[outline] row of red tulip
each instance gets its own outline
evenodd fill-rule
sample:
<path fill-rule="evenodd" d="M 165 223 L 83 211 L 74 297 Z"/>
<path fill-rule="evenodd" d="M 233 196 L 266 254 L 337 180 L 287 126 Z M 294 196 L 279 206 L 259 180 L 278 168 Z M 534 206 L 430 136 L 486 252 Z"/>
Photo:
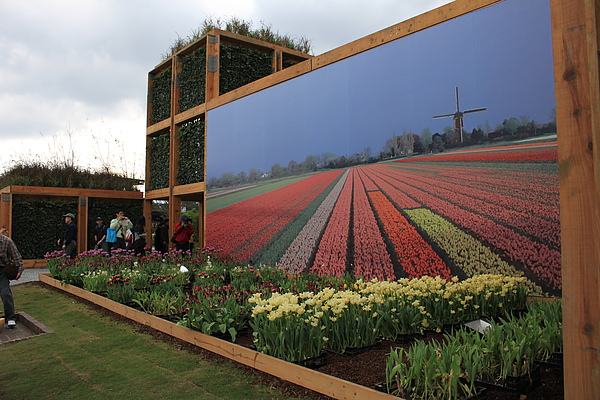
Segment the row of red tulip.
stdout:
<path fill-rule="evenodd" d="M 352 198 L 353 176 L 349 174 L 333 210 L 318 247 L 313 265 L 308 271 L 322 275 L 332 275 L 340 278 L 346 271 L 351 209 L 352 207 Z"/>
<path fill-rule="evenodd" d="M 422 206 L 419 202 L 415 201 L 415 200 L 393 186 L 388 182 L 379 176 L 366 172 L 366 170 L 361 169 L 361 173 L 362 173 L 369 177 L 388 197 L 399 209 L 413 208 L 417 208 Z"/>
<path fill-rule="evenodd" d="M 559 221 L 549 221 L 531 214 L 527 210 L 523 212 L 493 204 L 496 198 L 501 197 L 495 193 L 485 192 L 455 184 L 449 183 L 419 175 L 394 172 L 393 176 L 397 179 L 405 181 L 418 188 L 438 197 L 445 199 L 458 206 L 496 221 L 505 226 L 514 228 L 541 241 L 556 249 L 560 249 L 560 226 Z M 514 203 L 520 203 L 516 199 Z"/>
<path fill-rule="evenodd" d="M 531 183 L 539 174 L 530 173 L 525 175 L 514 176 L 512 180 L 506 179 L 501 180 L 482 176 L 486 171 L 479 170 L 450 176 L 438 176 L 439 181 L 457 184 L 469 188 L 472 196 L 483 199 L 499 206 L 526 213 L 558 223 L 560 221 L 558 201 L 559 196 L 558 189 L 558 182 L 548 182 L 552 186 Z M 487 195 L 493 192 L 493 196 Z"/>
<path fill-rule="evenodd" d="M 433 176 L 440 181 L 453 183 L 468 187 L 479 189 L 486 192 L 491 192 L 503 195 L 516 201 L 523 201 L 535 203 L 531 210 L 539 212 L 539 216 L 552 220 L 558 220 L 558 208 L 559 184 L 556 163 L 541 163 L 527 165 L 533 169 L 528 171 L 507 170 L 503 168 L 475 167 L 462 166 L 458 168 L 429 164 L 413 163 L 397 165 L 402 171 L 413 172 L 417 175 Z"/>
<path fill-rule="evenodd" d="M 445 162 L 449 161 L 456 162 L 469 162 L 478 161 L 489 162 L 493 161 L 502 162 L 522 162 L 523 160 L 532 161 L 556 161 L 558 157 L 557 148 L 539 149 L 511 151 L 497 151 L 465 152 L 445 154 L 439 154 L 428 156 L 407 158 L 396 161 L 397 162 Z"/>
<path fill-rule="evenodd" d="M 378 165 L 369 167 L 372 171 L 388 180 L 393 181 L 393 185 L 424 204 L 424 206 L 443 216 L 474 235 L 481 240 L 497 249 L 512 261 L 530 270 L 540 279 L 546 282 L 551 288 L 561 289 L 561 275 L 560 252 L 549 248 L 546 244 L 540 243 L 533 240 L 476 213 L 457 206 L 447 199 L 434 196 L 421 189 L 407 184 L 400 179 L 396 179 L 397 174 L 388 174 L 389 167 Z"/>
<path fill-rule="evenodd" d="M 379 190 L 378 186 L 374 183 L 372 179 L 368 175 L 364 173 L 362 169 L 358 169 L 358 173 L 364 185 L 366 192 Z"/>
<path fill-rule="evenodd" d="M 353 206 L 353 234 L 354 256 L 354 276 L 362 276 L 368 279 L 376 278 L 382 280 L 395 278 L 394 270 L 392 262 L 373 211 L 369 202 L 364 185 L 358 174 L 358 170 L 355 168 L 350 171 L 354 175 Z"/>
<path fill-rule="evenodd" d="M 387 236 L 392 243 L 400 264 L 408 278 L 417 278 L 425 275 L 434 276 L 440 276 L 445 279 L 451 279 L 452 273 L 446 264 L 410 223 L 406 219 L 402 214 L 388 199 L 381 191 L 373 191 L 369 193 L 370 199 Z"/>
<path fill-rule="evenodd" d="M 271 237 L 290 221 L 311 202 L 340 175 L 343 171 L 333 171 L 315 175 L 284 187 L 252 198 L 207 214 L 207 245 L 223 249 L 224 253 L 228 254 L 237 259 L 245 261 L 260 248 L 271 239 Z"/>
<path fill-rule="evenodd" d="M 291 274 L 295 274 L 303 272 L 308 266 L 310 258 L 324 230 L 328 220 L 337 202 L 349 172 L 350 171 L 346 171 L 336 185 L 321 204 L 317 210 L 293 241 L 290 246 L 280 260 L 278 264 L 284 271 Z"/>

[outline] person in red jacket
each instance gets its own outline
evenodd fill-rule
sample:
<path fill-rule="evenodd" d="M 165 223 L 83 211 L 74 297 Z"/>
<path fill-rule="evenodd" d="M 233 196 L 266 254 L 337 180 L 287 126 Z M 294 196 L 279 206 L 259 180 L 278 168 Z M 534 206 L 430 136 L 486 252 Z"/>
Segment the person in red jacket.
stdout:
<path fill-rule="evenodd" d="M 175 226 L 174 230 L 176 246 L 176 250 L 188 251 L 190 249 L 189 244 L 190 239 L 194 232 L 193 226 L 189 217 L 182 215 L 179 222 Z"/>

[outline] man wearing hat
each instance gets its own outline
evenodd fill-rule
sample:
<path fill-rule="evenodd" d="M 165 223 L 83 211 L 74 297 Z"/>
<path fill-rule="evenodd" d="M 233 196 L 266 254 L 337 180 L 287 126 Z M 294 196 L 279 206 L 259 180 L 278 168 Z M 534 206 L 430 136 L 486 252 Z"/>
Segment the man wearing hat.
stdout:
<path fill-rule="evenodd" d="M 65 232 L 64 239 L 59 239 L 57 244 L 61 245 L 64 252 L 68 257 L 73 258 L 76 256 L 77 248 L 76 237 L 77 239 L 77 227 L 74 221 L 75 217 L 74 213 L 68 213 L 63 216 L 67 225 L 66 231 Z"/>
<path fill-rule="evenodd" d="M 191 221 L 189 217 L 185 215 L 182 215 L 179 222 L 176 224 L 174 229 L 176 246 L 176 250 L 187 251 L 190 249 L 189 244 L 190 239 L 194 232 L 194 229 L 190 221 Z"/>
<path fill-rule="evenodd" d="M 103 222 L 103 218 L 99 216 L 96 219 L 96 225 L 93 230 L 94 240 L 95 245 L 94 248 L 95 250 L 102 249 L 104 252 L 109 253 L 108 243 L 106 241 L 107 226 Z"/>

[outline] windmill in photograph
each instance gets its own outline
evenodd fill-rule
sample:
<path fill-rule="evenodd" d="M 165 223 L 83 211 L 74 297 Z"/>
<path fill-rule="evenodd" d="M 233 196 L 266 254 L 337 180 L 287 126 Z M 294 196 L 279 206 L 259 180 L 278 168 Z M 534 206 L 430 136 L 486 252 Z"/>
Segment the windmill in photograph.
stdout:
<path fill-rule="evenodd" d="M 463 115 L 469 113 L 477 112 L 486 110 L 486 107 L 467 110 L 465 111 L 460 111 L 459 100 L 458 87 L 456 87 L 456 112 L 451 114 L 447 114 L 435 116 L 433 116 L 434 119 L 439 118 L 449 117 L 453 117 L 454 125 L 455 138 L 459 137 L 462 144 L 463 140 L 463 126 L 464 128 L 463 119 Z"/>

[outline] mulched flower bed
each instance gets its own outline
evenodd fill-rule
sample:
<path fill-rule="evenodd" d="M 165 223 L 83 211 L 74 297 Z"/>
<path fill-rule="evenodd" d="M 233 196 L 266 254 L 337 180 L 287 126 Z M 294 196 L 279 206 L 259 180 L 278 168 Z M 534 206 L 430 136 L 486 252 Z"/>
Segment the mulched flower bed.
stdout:
<path fill-rule="evenodd" d="M 378 383 L 385 382 L 385 367 L 388 354 L 391 348 L 398 347 L 408 348 L 411 344 L 399 344 L 389 341 L 382 341 L 381 345 L 361 354 L 350 357 L 333 353 L 327 353 L 327 365 L 316 369 L 320 372 L 372 388 Z M 138 332 L 150 335 L 158 340 L 172 344 L 182 350 L 201 355 L 205 359 L 217 362 L 234 362 L 226 358 L 203 349 L 131 320 L 88 301 L 55 288 L 51 288 L 87 304 L 93 309 L 104 314 L 109 315 L 116 320 L 124 322 L 136 327 Z M 280 390 L 284 395 L 316 400 L 325 400 L 331 398 L 244 365 L 235 363 L 240 369 L 250 376 L 254 376 L 262 384 Z M 521 396 L 520 400 L 559 400 L 564 399 L 563 376 L 562 371 L 549 368 L 541 367 L 542 376 L 540 386 L 525 396 Z M 519 397 L 510 394 L 488 390 L 487 396 L 488 400 L 519 399 Z M 235 343 L 249 348 L 252 343 L 251 333 L 237 339 Z M 443 335 L 428 333 L 426 340 L 441 339 Z"/>

